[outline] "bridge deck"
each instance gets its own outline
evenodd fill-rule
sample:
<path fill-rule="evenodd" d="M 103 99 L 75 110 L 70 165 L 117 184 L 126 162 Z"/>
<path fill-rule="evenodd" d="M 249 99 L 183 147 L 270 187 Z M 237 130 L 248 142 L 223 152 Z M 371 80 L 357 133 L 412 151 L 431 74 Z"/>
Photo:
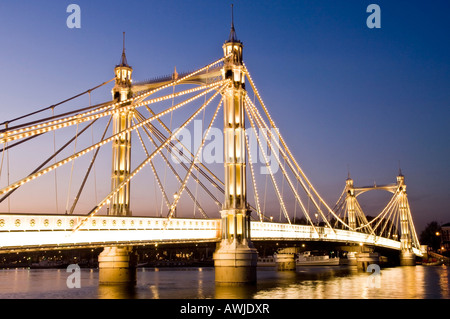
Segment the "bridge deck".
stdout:
<path fill-rule="evenodd" d="M 221 219 L 202 219 L 172 218 L 164 228 L 167 218 L 143 217 L 97 216 L 91 218 L 74 233 L 73 229 L 87 216 L 71 215 L 40 215 L 18 214 L 0 214 L 0 252 L 4 252 L 55 249 L 64 249 L 83 248 L 112 245 L 142 245 L 162 243 L 217 242 L 221 237 Z M 253 241 L 267 241 L 271 240 L 288 241 L 326 241 L 379 246 L 396 250 L 400 250 L 400 242 L 394 240 L 358 232 L 322 227 L 314 227 L 306 225 L 292 225 L 280 223 L 251 221 L 251 235 Z M 421 256 L 420 250 L 415 249 L 414 254 Z"/>

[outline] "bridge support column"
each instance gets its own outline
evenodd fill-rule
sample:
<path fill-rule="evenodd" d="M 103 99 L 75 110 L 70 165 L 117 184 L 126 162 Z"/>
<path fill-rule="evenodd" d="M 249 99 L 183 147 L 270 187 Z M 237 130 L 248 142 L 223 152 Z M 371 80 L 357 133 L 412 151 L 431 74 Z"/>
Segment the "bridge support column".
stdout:
<path fill-rule="evenodd" d="M 115 138 L 112 149 L 112 163 L 111 186 L 112 191 L 118 190 L 111 199 L 110 208 L 107 214 L 111 216 L 131 216 L 130 203 L 130 181 L 117 190 L 121 183 L 130 175 L 131 161 L 131 132 L 127 133 L 123 133 Z M 99 284 L 132 284 L 136 282 L 136 257 L 132 247 L 105 247 L 103 251 L 98 257 L 99 267 Z M 114 101 L 124 101 L 130 98 L 132 94 L 131 87 L 131 76 L 133 69 L 127 63 L 125 52 L 125 33 L 124 36 L 124 45 L 120 64 L 115 66 L 115 85 L 112 91 Z M 131 126 L 132 112 L 128 111 L 122 112 L 117 111 L 113 115 L 113 134 L 117 135 Z"/>
<path fill-rule="evenodd" d="M 131 127 L 132 115 L 131 111 L 118 111 L 113 114 L 113 134 L 118 136 L 115 137 L 112 147 L 112 159 L 111 190 L 115 191 L 124 180 L 129 177 L 131 169 L 131 132 L 123 133 L 119 135 L 118 134 Z M 124 101 L 128 99 L 132 96 L 131 85 L 131 76 L 133 69 L 127 63 L 125 52 L 125 43 L 124 46 L 121 61 L 121 63 L 115 67 L 115 85 L 112 91 L 114 101 Z M 124 216 L 131 216 L 130 205 L 130 183 L 129 181 L 118 190 L 111 199 L 110 204 L 110 209 L 107 215 Z"/>
<path fill-rule="evenodd" d="M 348 220 L 348 224 L 350 228 L 352 230 L 356 228 L 356 201 L 355 192 L 353 184 L 353 180 L 349 176 L 347 180 L 346 181 L 347 194 L 346 199 L 346 205 Z"/>
<path fill-rule="evenodd" d="M 228 245 L 221 243 L 219 248 L 213 255 L 215 270 L 215 282 L 220 285 L 238 285 L 256 283 L 257 249 L 244 245 L 240 245 L 234 242 Z"/>
<path fill-rule="evenodd" d="M 403 266 L 415 266 L 416 264 L 415 259 L 416 257 L 414 253 L 409 251 L 402 251 L 400 254 L 400 265 Z"/>
<path fill-rule="evenodd" d="M 379 264 L 379 254 L 375 252 L 362 252 L 356 254 L 356 259 L 357 269 L 361 270 L 366 271 L 368 265 L 373 264 Z"/>
<path fill-rule="evenodd" d="M 347 253 L 348 265 L 352 266 L 356 266 L 357 265 L 356 252 L 349 252 Z"/>
<path fill-rule="evenodd" d="M 99 284 L 110 285 L 122 284 L 131 285 L 136 283 L 136 262 L 137 260 L 136 255 L 133 251 L 132 247 L 105 247 L 98 257 L 99 267 Z"/>
<path fill-rule="evenodd" d="M 224 56 L 227 57 L 224 62 L 223 77 L 230 80 L 230 84 L 222 91 L 224 110 L 224 145 L 225 195 L 221 213 L 222 221 L 221 243 L 213 256 L 215 268 L 215 280 L 217 284 L 226 284 L 236 285 L 256 282 L 257 253 L 250 240 L 250 211 L 248 207 L 246 195 L 246 151 L 244 105 L 244 99 L 246 95 L 245 86 L 245 76 L 242 56 L 243 44 L 237 39 L 233 23 L 230 36 L 223 46 Z"/>
<path fill-rule="evenodd" d="M 236 285 L 251 283 L 256 283 L 256 271 L 258 254 L 251 242 L 249 237 L 250 233 L 250 211 L 230 210 L 221 211 L 222 219 L 222 240 L 213 256 L 215 269 L 215 280 L 217 284 Z"/>
<path fill-rule="evenodd" d="M 401 245 L 400 264 L 403 266 L 415 266 L 415 255 L 412 250 L 412 233 L 413 229 L 411 229 L 410 224 L 410 214 L 406 191 L 406 187 L 405 180 L 404 176 L 400 173 L 397 177 L 397 184 L 400 192 L 399 197 L 399 206 L 401 238 Z"/>
<path fill-rule="evenodd" d="M 293 254 L 283 253 L 279 253 L 277 254 L 276 255 L 276 262 L 277 270 L 282 271 L 294 271 L 296 270 L 296 266 L 295 255 Z"/>

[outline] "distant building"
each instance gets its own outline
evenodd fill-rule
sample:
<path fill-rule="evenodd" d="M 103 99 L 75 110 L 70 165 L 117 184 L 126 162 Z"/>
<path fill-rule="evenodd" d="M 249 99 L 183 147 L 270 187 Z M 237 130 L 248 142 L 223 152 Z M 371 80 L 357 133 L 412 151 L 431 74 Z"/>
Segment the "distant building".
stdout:
<path fill-rule="evenodd" d="M 441 226 L 441 251 L 443 252 L 447 252 L 447 254 L 450 250 L 450 223 L 447 223 Z"/>

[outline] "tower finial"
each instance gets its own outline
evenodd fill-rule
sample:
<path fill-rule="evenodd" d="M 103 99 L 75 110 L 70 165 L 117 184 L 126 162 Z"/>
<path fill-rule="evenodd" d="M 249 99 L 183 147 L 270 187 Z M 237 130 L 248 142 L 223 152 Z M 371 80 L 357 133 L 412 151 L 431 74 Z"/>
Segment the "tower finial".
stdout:
<path fill-rule="evenodd" d="M 125 32 L 123 32 L 123 48 L 120 64 L 118 65 L 122 66 L 126 66 L 128 67 L 127 61 L 125 53 Z"/>
<path fill-rule="evenodd" d="M 399 165 L 399 171 L 398 176 L 403 176 L 401 168 L 400 160 L 398 161 Z"/>
<path fill-rule="evenodd" d="M 233 4 L 231 4 L 231 19 L 232 17 L 231 22 L 231 26 L 234 30 L 234 19 L 233 8 Z"/>
<path fill-rule="evenodd" d="M 125 32 L 123 32 L 123 54 L 125 51 Z"/>
<path fill-rule="evenodd" d="M 231 29 L 229 37 L 228 42 L 239 42 L 239 40 L 237 38 L 234 26 L 234 19 L 233 4 L 231 4 Z"/>
<path fill-rule="evenodd" d="M 176 65 L 174 68 L 174 71 L 172 75 L 172 78 L 174 81 L 178 79 L 178 74 L 176 69 Z"/>

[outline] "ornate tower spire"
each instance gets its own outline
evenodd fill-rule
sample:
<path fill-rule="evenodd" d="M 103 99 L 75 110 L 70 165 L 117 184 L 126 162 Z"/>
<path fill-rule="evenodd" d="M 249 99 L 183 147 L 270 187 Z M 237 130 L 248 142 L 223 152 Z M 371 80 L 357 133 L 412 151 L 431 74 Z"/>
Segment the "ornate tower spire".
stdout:
<path fill-rule="evenodd" d="M 127 178 L 131 170 L 131 131 L 116 137 L 113 146 L 112 174 L 111 175 L 111 189 L 114 190 L 120 185 L 123 180 Z M 123 49 L 120 64 L 114 68 L 116 78 L 115 85 L 112 90 L 113 101 L 124 101 L 128 99 L 132 96 L 132 81 L 131 77 L 133 69 L 127 63 L 125 52 L 125 32 L 123 32 Z M 109 215 L 127 216 L 131 216 L 130 205 L 130 184 L 129 182 L 117 192 L 111 200 L 110 205 Z M 114 112 L 113 119 L 113 134 L 117 134 L 127 129 L 131 126 L 132 113 L 129 111 Z"/>
<path fill-rule="evenodd" d="M 233 8 L 233 4 L 231 4 L 231 28 L 229 38 L 227 42 L 240 42 L 237 38 L 237 37 L 234 26 L 234 19 Z"/>
<path fill-rule="evenodd" d="M 132 71 L 133 71 L 132 67 L 128 65 L 125 52 L 125 32 L 123 32 L 123 49 L 121 57 L 120 64 L 116 65 L 115 69 L 116 83 L 115 87 L 113 89 L 113 99 L 119 99 L 119 101 L 125 100 L 130 97 L 130 89 L 132 80 L 131 79 Z"/>
<path fill-rule="evenodd" d="M 256 282 L 257 252 L 251 241 L 250 230 L 250 210 L 247 202 L 246 179 L 245 117 L 244 100 L 246 95 L 245 86 L 245 71 L 242 58 L 243 44 L 237 39 L 234 28 L 234 22 L 232 16 L 231 30 L 229 38 L 223 45 L 223 49 L 225 58 L 222 73 L 224 79 L 229 79 L 229 85 L 221 92 L 223 96 L 224 120 L 224 158 L 225 194 L 221 212 L 222 223 L 221 242 L 213 257 L 215 266 L 215 279 L 217 283 L 236 284 Z"/>
<path fill-rule="evenodd" d="M 403 176 L 400 163 L 400 159 L 399 161 L 399 171 L 398 176 Z"/>
<path fill-rule="evenodd" d="M 123 48 L 120 64 L 117 66 L 124 66 L 129 67 L 127 63 L 127 61 L 125 51 L 125 32 L 123 32 Z"/>

